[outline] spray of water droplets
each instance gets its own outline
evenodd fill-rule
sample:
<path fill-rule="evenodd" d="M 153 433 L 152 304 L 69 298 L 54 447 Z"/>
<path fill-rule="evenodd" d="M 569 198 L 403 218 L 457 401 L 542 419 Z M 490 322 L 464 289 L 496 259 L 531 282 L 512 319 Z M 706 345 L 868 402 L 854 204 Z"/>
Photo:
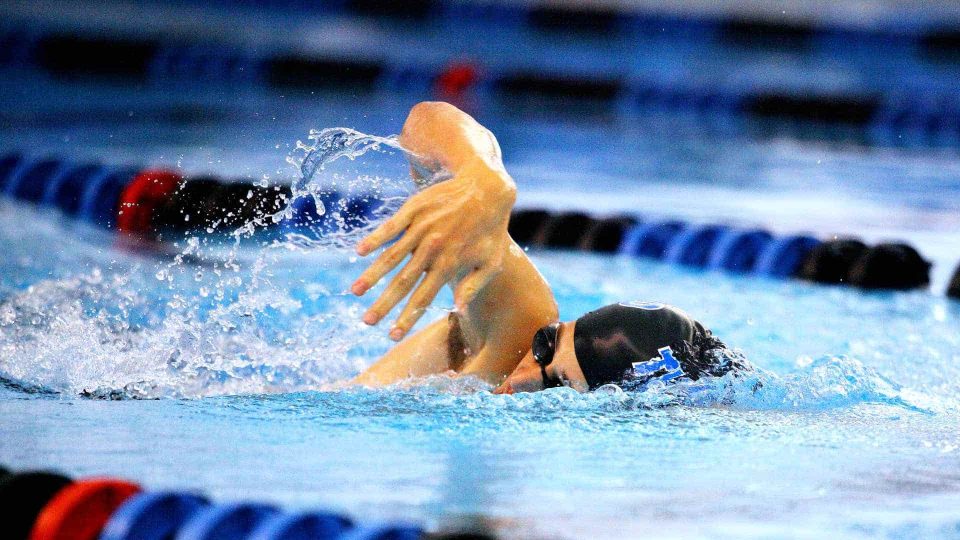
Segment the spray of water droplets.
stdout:
<path fill-rule="evenodd" d="M 345 290 L 348 276 L 358 271 L 351 249 L 355 242 L 398 208 L 414 188 L 407 175 L 405 155 L 394 137 L 377 137 L 341 127 L 312 132 L 288 159 L 298 173 L 280 211 L 262 212 L 231 230 L 216 222 L 204 233 L 174 239 L 171 260 L 112 252 L 79 261 L 44 261 L 68 276 L 49 280 L 39 271 L 32 285 L 1 297 L 0 346 L 3 352 L 0 376 L 7 387 L 36 391 L 109 398 L 195 397 L 223 394 L 291 391 L 321 388 L 349 377 L 386 349 L 386 340 L 376 332 L 363 332 L 357 322 L 362 308 Z M 62 241 L 79 251 L 90 251 L 78 238 L 67 237 Z M 356 219 L 349 204 L 365 203 L 370 210 Z M 305 213 L 304 200 L 315 205 Z"/>
<path fill-rule="evenodd" d="M 28 242 L 13 234 L 27 209 L 0 207 L 0 246 L 7 250 L 10 278 L 0 284 L 0 379 L 12 391 L 111 399 L 185 397 L 335 389 L 382 354 L 391 344 L 382 333 L 358 323 L 365 305 L 345 290 L 361 269 L 351 250 L 355 242 L 397 209 L 412 192 L 447 178 L 443 171 L 418 171 L 422 183 L 410 181 L 408 157 L 394 137 L 371 136 L 342 127 L 311 132 L 288 159 L 296 178 L 281 209 L 259 211 L 252 219 L 233 228 L 217 223 L 206 235 L 189 235 L 175 240 L 169 259 L 102 248 L 106 239 L 63 233 L 64 223 L 48 216 L 30 216 L 38 224 Z M 917 410 L 937 410 L 954 407 L 913 390 L 906 390 L 852 356 L 825 356 L 787 374 L 762 368 L 748 374 L 632 391 L 609 387 L 588 396 L 576 396 L 566 389 L 506 398 L 487 394 L 489 386 L 478 381 L 440 376 L 404 383 L 391 391 L 419 393 L 427 402 L 458 400 L 467 408 L 530 407 L 646 408 L 673 405 L 742 407 L 752 409 L 825 409 L 877 403 Z M 555 284 L 561 304 L 587 310 L 613 298 L 599 298 L 590 280 L 574 279 L 569 275 L 606 275 L 589 265 L 579 269 L 568 258 L 556 272 L 547 260 L 544 272 Z M 646 275 L 606 279 L 600 288 L 631 297 L 639 293 L 616 283 L 641 283 Z M 64 246 L 55 256 L 21 247 L 48 243 Z M 663 283 L 683 283 L 687 276 L 663 276 Z"/>

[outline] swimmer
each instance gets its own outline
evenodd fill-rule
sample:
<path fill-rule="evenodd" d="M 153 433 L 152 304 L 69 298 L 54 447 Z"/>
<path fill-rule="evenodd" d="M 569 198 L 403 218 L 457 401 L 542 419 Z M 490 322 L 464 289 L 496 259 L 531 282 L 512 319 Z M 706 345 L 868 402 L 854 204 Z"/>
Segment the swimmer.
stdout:
<path fill-rule="evenodd" d="M 571 322 L 558 322 L 558 308 L 549 285 L 522 250 L 508 235 L 507 226 L 517 189 L 503 165 L 499 144 L 493 134 L 465 113 L 447 103 L 427 102 L 413 106 L 400 134 L 400 143 L 410 154 L 412 179 L 419 184 L 442 170 L 450 178 L 426 188 L 409 198 L 399 211 L 357 245 L 357 253 L 364 257 L 396 238 L 350 287 L 354 295 L 363 295 L 404 260 L 408 260 L 362 318 L 367 325 L 377 325 L 408 293 L 410 298 L 388 333 L 398 344 L 352 382 L 368 386 L 389 385 L 408 378 L 445 373 L 478 377 L 496 385 L 495 393 L 531 392 L 566 385 L 584 393 L 607 384 L 636 385 L 722 375 L 733 370 L 750 369 L 741 356 L 731 353 L 711 332 L 679 309 L 656 303 L 618 303 L 594 310 Z M 453 287 L 456 311 L 403 339 L 445 285 Z"/>

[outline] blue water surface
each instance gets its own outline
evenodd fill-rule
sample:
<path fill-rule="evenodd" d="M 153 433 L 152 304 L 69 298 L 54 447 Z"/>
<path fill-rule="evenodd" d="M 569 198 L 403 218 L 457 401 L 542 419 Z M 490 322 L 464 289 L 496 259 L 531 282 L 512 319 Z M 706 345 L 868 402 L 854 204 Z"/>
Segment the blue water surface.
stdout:
<path fill-rule="evenodd" d="M 745 353 L 760 370 L 750 381 L 724 380 L 639 393 L 610 390 L 581 396 L 568 388 L 517 396 L 494 396 L 484 383 L 440 376 L 383 390 L 339 389 L 336 383 L 360 371 L 390 345 L 382 329 L 366 329 L 357 321 L 366 303 L 344 292 L 362 265 L 346 250 L 307 252 L 285 248 L 242 248 L 233 268 L 214 267 L 212 247 L 206 268 L 118 250 L 110 238 L 92 231 L 68 232 L 74 225 L 28 208 L 5 205 L 0 210 L 0 245 L 5 253 L 0 309 L 0 346 L 5 387 L 0 393 L 0 460 L 12 467 L 54 467 L 72 474 L 115 474 L 137 479 L 152 488 L 197 489 L 222 499 L 256 498 L 295 507 L 327 507 L 367 518 L 413 518 L 431 525 L 478 515 L 503 532 L 521 537 L 823 537 L 956 537 L 960 526 L 960 434 L 957 429 L 960 382 L 960 305 L 925 292 L 864 294 L 852 290 L 689 271 L 655 263 L 571 253 L 534 253 L 533 257 L 555 289 L 564 319 L 606 302 L 624 299 L 662 300 L 684 307 Z M 442 317 L 451 297 L 446 292 L 427 318 Z"/>
<path fill-rule="evenodd" d="M 348 242 L 317 242 L 302 238 L 241 239 L 238 244 L 222 231 L 179 240 L 165 252 L 133 250 L 113 236 L 32 206 L 0 201 L 0 463 L 12 468 L 55 468 L 73 475 L 112 474 L 136 479 L 147 487 L 200 490 L 219 500 L 258 499 L 294 507 L 327 507 L 364 519 L 412 519 L 433 527 L 459 520 L 481 519 L 512 538 L 959 538 L 960 522 L 960 305 L 941 293 L 960 252 L 960 159 L 954 154 L 750 138 L 670 118 L 568 125 L 489 111 L 481 119 L 499 135 L 508 167 L 518 180 L 521 205 L 763 225 L 777 231 L 862 234 L 869 240 L 908 238 L 935 262 L 933 291 L 876 293 L 691 270 L 648 261 L 568 252 L 530 252 L 554 290 L 566 320 L 605 303 L 624 300 L 662 301 L 689 311 L 758 367 L 754 375 L 631 392 L 611 388 L 585 395 L 567 389 L 500 397 L 481 381 L 437 376 L 380 390 L 346 388 L 342 385 L 390 347 L 384 328 L 367 328 L 359 319 L 372 297 L 357 299 L 346 290 L 367 263 L 354 257 Z M 170 121 L 157 97 L 128 102 L 130 119 L 97 125 L 95 112 L 53 100 L 49 123 L 7 119 L 0 134 L 39 153 L 181 167 L 186 174 L 214 172 L 273 182 L 296 176 L 285 160 L 309 129 L 341 124 L 380 134 L 397 133 L 410 100 L 353 102 L 353 97 L 322 96 L 237 108 L 218 102 L 208 123 Z M 403 174 L 379 161 L 355 160 L 329 180 L 409 190 Z M 424 320 L 444 317 L 453 300 L 445 290 Z"/>

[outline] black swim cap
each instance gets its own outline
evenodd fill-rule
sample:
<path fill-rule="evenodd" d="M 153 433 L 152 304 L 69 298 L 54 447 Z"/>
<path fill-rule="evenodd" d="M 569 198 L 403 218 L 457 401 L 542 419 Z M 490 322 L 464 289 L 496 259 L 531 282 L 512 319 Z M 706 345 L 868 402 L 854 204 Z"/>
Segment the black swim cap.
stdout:
<path fill-rule="evenodd" d="M 659 303 L 617 303 L 595 310 L 577 319 L 574 334 L 575 353 L 582 371 L 591 390 L 605 384 L 632 381 L 644 383 L 656 378 L 665 381 L 680 377 L 696 380 L 701 374 L 720 375 L 737 366 L 726 363 L 720 365 L 713 361 L 717 356 L 706 353 L 726 347 L 700 324 L 678 309 Z"/>

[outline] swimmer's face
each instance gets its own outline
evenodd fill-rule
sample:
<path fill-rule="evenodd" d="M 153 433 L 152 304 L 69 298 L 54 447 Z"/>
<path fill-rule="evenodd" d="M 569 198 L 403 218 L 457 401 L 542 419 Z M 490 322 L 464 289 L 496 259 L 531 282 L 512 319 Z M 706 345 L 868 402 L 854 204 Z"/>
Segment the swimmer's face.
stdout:
<path fill-rule="evenodd" d="M 575 321 L 560 324 L 557 333 L 556 343 L 552 360 L 545 368 L 547 379 L 551 381 L 558 381 L 564 385 L 569 386 L 581 392 L 587 392 L 589 387 L 575 355 L 574 340 Z M 497 394 L 511 394 L 521 392 L 533 392 L 545 389 L 542 370 L 534 357 L 532 347 L 514 370 L 499 387 L 493 391 Z"/>

